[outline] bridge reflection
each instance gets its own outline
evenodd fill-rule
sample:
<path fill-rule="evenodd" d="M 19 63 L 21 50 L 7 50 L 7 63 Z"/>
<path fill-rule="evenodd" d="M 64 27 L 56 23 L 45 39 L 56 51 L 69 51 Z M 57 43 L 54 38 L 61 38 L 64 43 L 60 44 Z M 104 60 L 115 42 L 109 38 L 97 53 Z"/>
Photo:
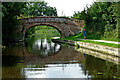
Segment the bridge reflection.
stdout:
<path fill-rule="evenodd" d="M 32 47 L 32 51 L 31 52 L 26 49 L 26 47 L 24 47 L 24 59 L 26 60 L 24 60 L 26 64 L 32 64 L 30 63 L 39 64 L 37 63 L 42 64 L 54 64 L 69 63 L 78 63 L 78 58 L 80 62 L 81 61 L 85 60 L 84 59 L 84 55 L 83 54 L 79 54 L 79 52 L 75 51 L 74 47 L 70 46 L 62 47 L 58 44 L 52 42 L 48 43 L 46 39 L 41 40 L 40 38 L 39 40 L 38 40 L 34 43 Z"/>

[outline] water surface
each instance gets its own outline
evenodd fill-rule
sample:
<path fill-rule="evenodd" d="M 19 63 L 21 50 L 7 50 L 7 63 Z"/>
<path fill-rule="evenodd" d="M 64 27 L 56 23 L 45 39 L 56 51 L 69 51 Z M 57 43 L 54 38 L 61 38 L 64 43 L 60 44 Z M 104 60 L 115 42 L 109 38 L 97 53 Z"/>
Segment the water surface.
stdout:
<path fill-rule="evenodd" d="M 12 46 L 6 47 L 8 48 L 3 49 L 3 60 L 2 77 L 5 78 L 120 78 L 120 65 L 115 64 L 105 60 L 98 58 L 92 56 L 87 54 L 86 53 L 81 51 L 81 52 L 76 51 L 75 47 L 73 46 L 68 45 L 64 44 L 60 44 L 52 42 L 52 41 L 45 38 L 43 39 L 37 39 L 30 43 L 29 42 L 21 43 Z"/>

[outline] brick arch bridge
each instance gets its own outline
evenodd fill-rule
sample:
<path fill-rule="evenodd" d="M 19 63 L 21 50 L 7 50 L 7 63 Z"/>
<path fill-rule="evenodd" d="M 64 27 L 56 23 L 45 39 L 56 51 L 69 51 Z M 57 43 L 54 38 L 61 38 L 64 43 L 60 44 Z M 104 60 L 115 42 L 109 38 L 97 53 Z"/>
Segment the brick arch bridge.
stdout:
<path fill-rule="evenodd" d="M 53 17 L 47 16 L 49 17 L 43 17 L 39 16 L 37 17 L 33 17 L 21 19 L 22 25 L 19 26 L 22 26 L 20 30 L 22 33 L 23 31 L 24 38 L 25 36 L 25 34 L 28 29 L 35 26 L 42 25 L 46 25 L 51 26 L 55 28 L 61 33 L 61 37 L 66 37 L 80 33 L 82 30 L 84 22 L 83 20 L 79 21 L 71 18 L 59 17 Z"/>

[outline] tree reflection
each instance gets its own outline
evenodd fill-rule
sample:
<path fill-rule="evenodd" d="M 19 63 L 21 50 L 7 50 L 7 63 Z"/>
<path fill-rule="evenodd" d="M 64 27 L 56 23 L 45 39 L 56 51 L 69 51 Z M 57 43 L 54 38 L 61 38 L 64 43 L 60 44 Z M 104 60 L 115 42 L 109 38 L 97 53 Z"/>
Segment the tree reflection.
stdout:
<path fill-rule="evenodd" d="M 115 77 L 115 76 L 119 76 L 118 72 L 117 68 L 118 70 L 117 66 L 119 65 L 116 65 L 107 61 L 99 59 L 100 58 L 96 58 L 92 56 L 88 55 L 86 55 L 86 61 L 85 61 L 83 69 L 85 74 L 88 73 L 88 75 L 92 76 L 94 78 L 100 78 L 100 79 L 104 78 L 108 79 L 109 77 L 111 79 Z"/>

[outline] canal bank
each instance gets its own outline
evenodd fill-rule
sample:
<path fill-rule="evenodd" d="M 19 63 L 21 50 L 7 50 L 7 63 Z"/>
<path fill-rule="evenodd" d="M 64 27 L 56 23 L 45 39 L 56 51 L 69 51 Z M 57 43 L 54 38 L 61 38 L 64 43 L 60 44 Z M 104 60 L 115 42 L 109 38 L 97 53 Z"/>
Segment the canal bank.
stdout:
<path fill-rule="evenodd" d="M 78 41 L 66 40 L 52 39 L 53 42 L 63 43 L 71 45 L 76 46 L 76 50 L 80 52 L 82 51 L 84 53 L 97 57 L 102 59 L 107 60 L 114 63 L 119 64 L 120 63 L 120 59 L 119 48 L 116 48 L 102 45 L 90 43 L 82 42 Z M 84 50 L 80 48 L 85 48 L 85 50 Z"/>

